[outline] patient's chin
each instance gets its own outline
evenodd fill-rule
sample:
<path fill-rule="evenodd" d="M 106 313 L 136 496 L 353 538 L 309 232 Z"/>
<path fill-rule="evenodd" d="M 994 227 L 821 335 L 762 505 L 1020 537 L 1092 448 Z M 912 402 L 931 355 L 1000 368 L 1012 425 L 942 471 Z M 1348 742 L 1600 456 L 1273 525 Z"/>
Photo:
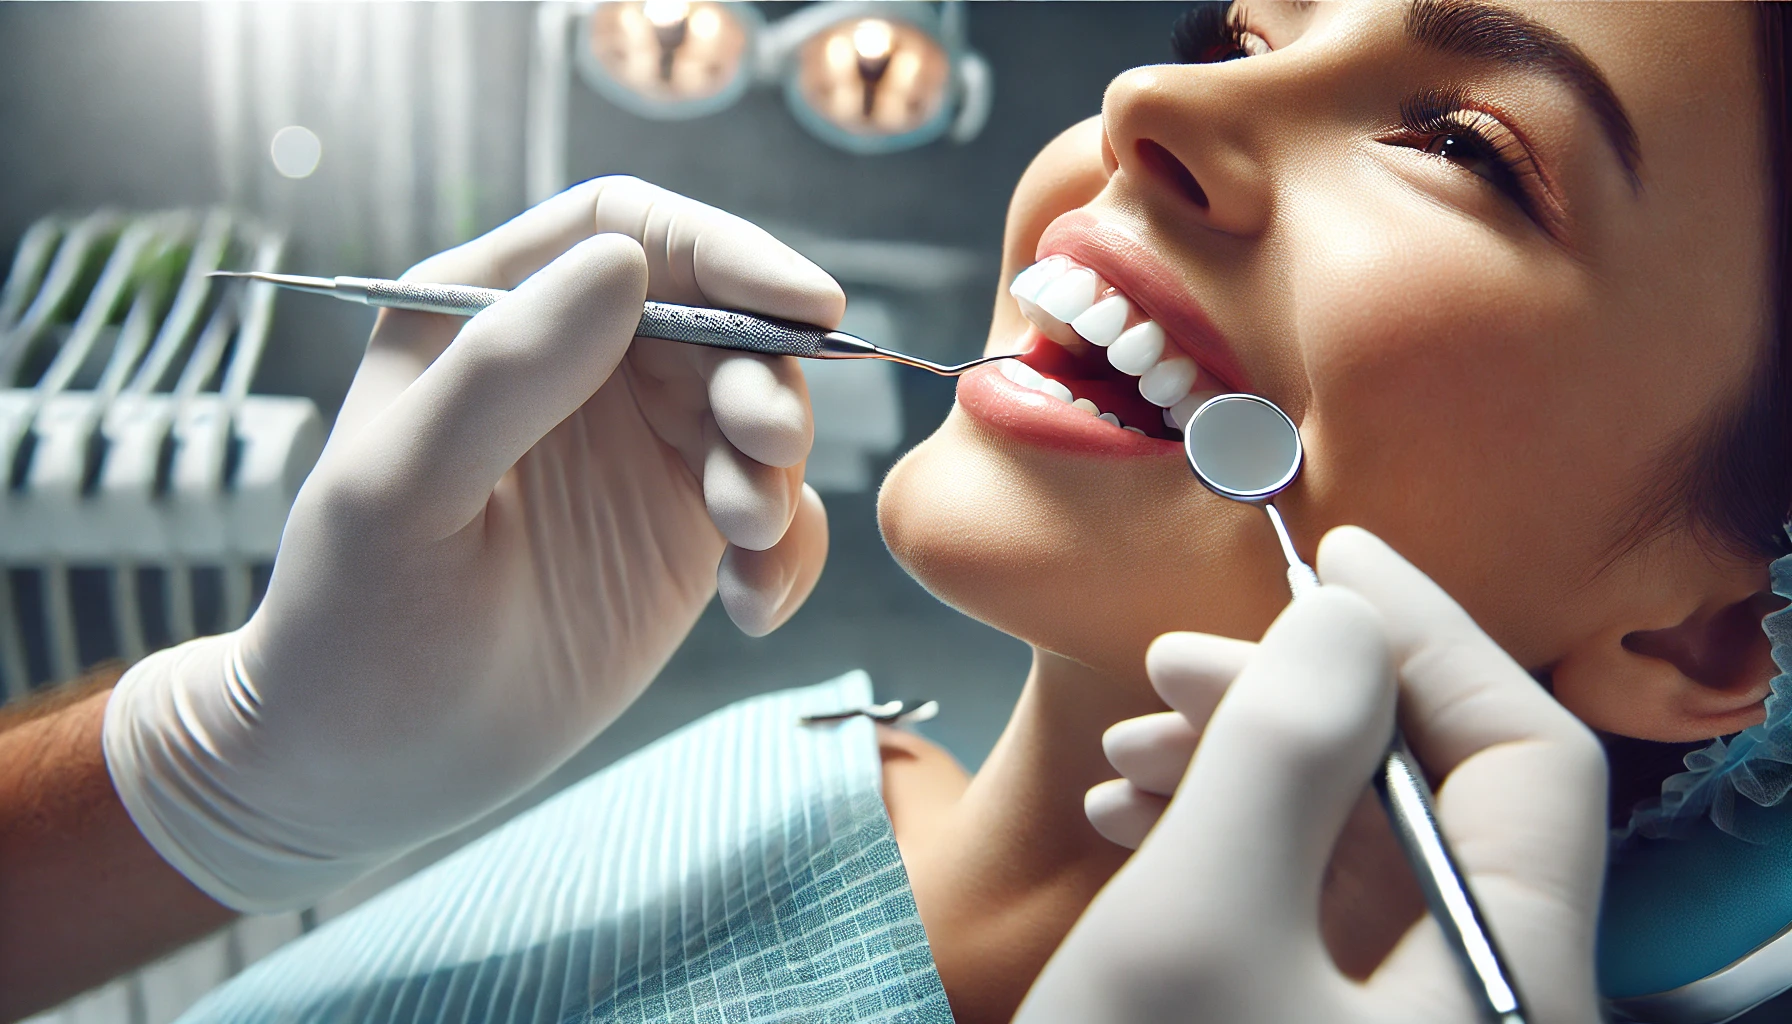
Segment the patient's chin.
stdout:
<path fill-rule="evenodd" d="M 906 455 L 888 474 L 878 494 L 879 524 L 890 552 L 906 571 L 940 600 L 969 616 L 1038 647 L 1075 658 L 1073 613 L 1060 571 L 1040 555 L 1032 538 L 1037 527 L 1016 512 L 1026 499 L 997 467 L 936 435 Z M 1074 550 L 1060 554 L 1067 563 L 1075 562 Z"/>
<path fill-rule="evenodd" d="M 1122 509 L 1139 506 L 1174 521 L 1177 504 L 1148 480 L 1127 480 L 1091 470 L 1086 481 L 1078 474 L 1035 472 L 1033 465 L 985 442 L 957 412 L 933 436 L 905 456 L 888 474 L 879 493 L 879 522 L 887 545 L 899 564 L 934 595 L 965 614 L 1035 646 L 1118 678 L 1143 680 L 1143 651 L 1156 636 L 1173 630 L 1195 630 L 1256 638 L 1281 604 L 1238 590 L 1237 578 L 1222 561 L 1198 556 L 1201 530 L 1141 528 Z M 1275 557 L 1272 547 L 1258 554 Z"/>

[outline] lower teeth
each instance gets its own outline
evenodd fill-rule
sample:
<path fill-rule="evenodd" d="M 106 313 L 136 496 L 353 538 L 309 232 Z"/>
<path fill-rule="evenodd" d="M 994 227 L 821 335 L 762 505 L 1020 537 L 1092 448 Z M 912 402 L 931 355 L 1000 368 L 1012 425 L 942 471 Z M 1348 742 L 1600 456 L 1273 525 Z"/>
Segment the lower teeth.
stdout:
<path fill-rule="evenodd" d="M 1004 376 L 1023 387 L 1055 398 L 1078 410 L 1092 415 L 1108 424 L 1142 436 L 1149 436 L 1142 429 L 1124 424 L 1114 413 L 1101 411 L 1092 400 L 1084 398 L 1072 398 L 1068 387 L 1061 382 L 1044 376 L 1018 360 L 1010 360 L 997 364 Z M 1162 411 L 1164 426 L 1174 434 L 1180 434 L 1180 430 L 1173 417 L 1170 409 Z"/>

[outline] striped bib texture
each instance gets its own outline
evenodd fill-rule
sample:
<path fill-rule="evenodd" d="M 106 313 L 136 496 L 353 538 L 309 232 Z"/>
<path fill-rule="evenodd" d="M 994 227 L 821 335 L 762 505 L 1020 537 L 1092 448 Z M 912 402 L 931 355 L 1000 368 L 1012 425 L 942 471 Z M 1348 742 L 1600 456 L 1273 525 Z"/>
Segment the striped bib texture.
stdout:
<path fill-rule="evenodd" d="M 257 963 L 194 1006 L 181 1020 L 194 1023 L 463 1022 L 467 1024 L 573 1024 L 577 1022 L 901 1022 L 949 1024 L 952 1020 L 881 798 L 881 767 L 873 725 L 863 717 L 807 727 L 798 718 L 869 705 L 873 687 L 865 672 L 853 672 L 826 683 L 749 699 L 712 714 L 559 794 L 456 853 Z"/>

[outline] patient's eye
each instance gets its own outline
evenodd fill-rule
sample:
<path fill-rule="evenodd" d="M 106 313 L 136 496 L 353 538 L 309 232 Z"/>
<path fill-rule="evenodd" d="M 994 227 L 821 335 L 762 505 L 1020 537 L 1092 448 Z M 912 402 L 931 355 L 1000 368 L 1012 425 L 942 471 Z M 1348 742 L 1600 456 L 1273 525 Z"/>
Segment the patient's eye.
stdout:
<path fill-rule="evenodd" d="M 1459 164 L 1479 176 L 1498 183 L 1503 181 L 1505 167 L 1493 156 L 1488 153 L 1483 139 L 1462 133 L 1451 133 L 1434 138 L 1424 147 L 1424 151 Z"/>
<path fill-rule="evenodd" d="M 1270 48 L 1263 37 L 1246 26 L 1234 4 L 1208 2 L 1197 4 L 1179 16 L 1171 31 L 1171 46 L 1178 63 L 1215 63 L 1268 53 Z"/>
<path fill-rule="evenodd" d="M 1498 118 L 1474 107 L 1457 90 L 1425 90 L 1401 105 L 1401 124 L 1393 137 L 1383 140 L 1411 147 L 1453 163 L 1482 179 L 1517 205 L 1528 216 L 1535 220 L 1541 215 L 1541 200 L 1546 193 L 1537 165 L 1522 141 Z"/>

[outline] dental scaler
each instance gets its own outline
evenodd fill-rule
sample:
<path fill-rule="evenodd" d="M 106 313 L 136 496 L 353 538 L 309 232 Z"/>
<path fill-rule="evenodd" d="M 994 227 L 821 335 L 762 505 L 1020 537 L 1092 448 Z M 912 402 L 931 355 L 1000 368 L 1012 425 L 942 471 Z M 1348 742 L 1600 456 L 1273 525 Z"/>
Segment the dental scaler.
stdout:
<path fill-rule="evenodd" d="M 883 348 L 855 336 L 818 326 L 738 311 L 681 305 L 646 300 L 636 336 L 767 355 L 784 355 L 815 359 L 880 359 L 946 376 L 957 376 L 985 363 L 1013 357 L 1009 355 L 989 356 L 954 365 L 943 364 Z M 259 272 L 218 272 L 207 276 L 246 279 L 373 306 L 469 317 L 511 294 L 505 290 L 462 285 L 436 284 L 341 276 L 329 278 Z"/>
<path fill-rule="evenodd" d="M 1425 895 L 1430 910 L 1454 950 L 1484 1015 L 1500 1024 L 1523 1024 L 1527 1019 L 1515 983 L 1437 823 L 1430 787 L 1398 727 L 1373 784 Z M 1303 449 L 1297 426 L 1285 412 L 1268 400 L 1249 394 L 1222 394 L 1208 400 L 1195 411 L 1185 429 L 1185 455 L 1194 474 L 1205 487 L 1224 498 L 1265 508 L 1287 563 L 1286 576 L 1295 600 L 1320 585 L 1315 571 L 1300 559 L 1281 516 L 1271 500 L 1294 482 L 1303 467 Z"/>

